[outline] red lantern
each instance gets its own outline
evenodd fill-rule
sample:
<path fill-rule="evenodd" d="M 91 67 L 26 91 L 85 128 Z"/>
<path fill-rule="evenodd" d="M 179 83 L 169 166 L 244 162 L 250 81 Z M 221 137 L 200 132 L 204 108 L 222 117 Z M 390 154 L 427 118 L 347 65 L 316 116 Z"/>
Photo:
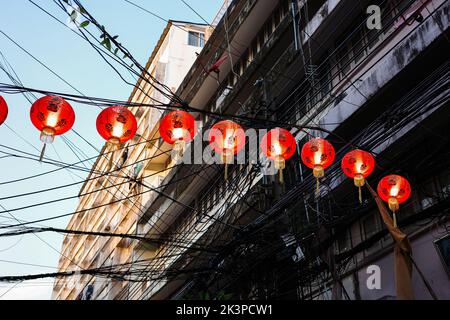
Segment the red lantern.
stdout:
<path fill-rule="evenodd" d="M 8 107 L 6 102 L 2 96 L 0 96 L 0 125 L 3 124 L 7 117 L 8 113 Z"/>
<path fill-rule="evenodd" d="M 160 123 L 159 129 L 160 135 L 164 141 L 170 144 L 174 144 L 173 148 L 177 155 L 180 155 L 183 151 L 186 143 L 190 142 L 194 137 L 196 133 L 196 126 L 194 117 L 190 113 L 180 110 L 176 110 L 171 112 L 164 116 Z"/>
<path fill-rule="evenodd" d="M 241 126 L 234 122 L 229 120 L 225 120 L 217 123 L 212 127 L 209 133 L 209 141 L 211 146 L 215 152 L 222 155 L 222 161 L 225 165 L 225 179 L 227 179 L 227 164 L 232 162 L 233 157 L 240 151 L 244 148 L 245 144 L 245 133 Z"/>
<path fill-rule="evenodd" d="M 407 179 L 401 176 L 397 175 L 388 175 L 381 179 L 378 185 L 377 190 L 378 194 L 382 200 L 388 204 L 390 209 L 394 214 L 394 225 L 396 226 L 395 212 L 399 210 L 399 205 L 407 201 L 411 194 L 411 188 L 409 183 Z"/>
<path fill-rule="evenodd" d="M 137 129 L 137 122 L 132 112 L 125 107 L 121 106 L 115 106 L 103 109 L 98 116 L 96 122 L 97 131 L 109 144 L 118 145 L 132 139 L 136 133 Z"/>
<path fill-rule="evenodd" d="M 45 96 L 34 102 L 30 110 L 30 117 L 33 124 L 41 133 L 40 138 L 44 145 L 41 154 L 40 160 L 42 160 L 45 150 L 46 143 L 51 143 L 54 141 L 54 137 L 65 133 L 71 129 L 75 121 L 75 114 L 70 104 L 62 98 L 57 96 Z"/>
<path fill-rule="evenodd" d="M 321 138 L 315 138 L 306 143 L 302 148 L 301 155 L 302 160 L 305 165 L 310 168 L 313 169 L 313 173 L 316 178 L 320 178 L 324 176 L 324 170 L 330 166 L 333 162 L 335 157 L 335 152 L 334 148 L 328 141 Z"/>
<path fill-rule="evenodd" d="M 275 168 L 279 170 L 280 178 L 280 182 L 283 182 L 283 173 L 282 171 L 285 167 L 285 161 L 292 157 L 294 154 L 297 146 L 296 141 L 294 137 L 288 130 L 280 128 L 274 128 L 267 133 L 263 138 L 261 142 L 261 148 L 264 154 L 270 159 L 274 161 Z"/>
<path fill-rule="evenodd" d="M 317 181 L 316 196 L 318 196 L 319 190 L 319 179 L 324 176 L 324 170 L 330 166 L 333 162 L 335 158 L 335 152 L 334 148 L 327 140 L 320 138 L 314 138 L 308 142 L 302 147 L 301 156 L 302 160 L 305 165 L 313 170 L 313 174 Z"/>
<path fill-rule="evenodd" d="M 354 184 L 359 188 L 359 198 L 361 204 L 362 202 L 361 187 L 365 185 L 365 180 L 373 171 L 375 167 L 375 160 L 373 156 L 369 153 L 362 150 L 357 149 L 349 152 L 344 156 L 341 162 L 341 167 L 345 175 L 354 180 Z"/>
<path fill-rule="evenodd" d="M 225 120 L 217 123 L 212 127 L 209 133 L 209 141 L 211 146 L 215 152 L 224 155 L 225 159 L 231 157 L 237 154 L 245 145 L 245 133 L 241 126 L 234 122 L 229 120 Z"/>

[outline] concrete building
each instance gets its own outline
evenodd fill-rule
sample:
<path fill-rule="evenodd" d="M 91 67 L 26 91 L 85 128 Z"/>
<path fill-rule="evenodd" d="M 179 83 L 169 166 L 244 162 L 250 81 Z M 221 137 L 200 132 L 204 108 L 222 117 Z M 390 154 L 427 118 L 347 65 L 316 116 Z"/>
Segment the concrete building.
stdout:
<path fill-rule="evenodd" d="M 399 225 L 410 237 L 415 261 L 439 299 L 450 299 L 450 244 L 448 212 L 450 180 L 448 128 L 449 124 L 449 46 L 450 2 L 443 0 L 375 0 L 365 1 L 333 0 L 307 1 L 235 0 L 227 6 L 205 46 L 177 89 L 177 94 L 191 106 L 206 111 L 195 114 L 203 128 L 210 128 L 219 113 L 224 117 L 238 116 L 243 126 L 269 128 L 275 124 L 291 129 L 298 141 L 297 154 L 286 163 L 284 186 L 279 184 L 276 177 L 264 175 L 258 163 L 230 166 L 226 182 L 223 177 L 223 165 L 185 164 L 173 166 L 168 155 L 163 154 L 146 162 L 139 176 L 146 186 L 158 187 L 158 192 L 147 192 L 130 203 L 124 202 L 118 206 L 141 206 L 139 219 L 129 219 L 122 231 L 142 235 L 155 241 L 151 244 L 132 241 L 102 239 L 102 244 L 114 251 L 114 256 L 85 239 L 81 243 L 99 257 L 110 256 L 112 266 L 118 261 L 134 261 L 139 268 L 140 281 L 133 282 L 99 279 L 97 298 L 126 299 L 187 299 L 232 297 L 236 299 L 365 299 L 395 299 L 392 241 L 380 219 L 374 202 L 364 188 L 363 203 L 359 204 L 357 191 L 340 169 L 340 158 L 354 146 L 373 152 L 379 165 L 367 182 L 375 187 L 380 178 L 389 173 L 398 173 L 410 179 L 413 190 L 412 198 L 400 208 Z M 320 196 L 315 197 L 315 181 L 309 169 L 301 164 L 299 149 L 312 136 L 324 136 L 336 147 L 336 160 L 321 181 Z M 416 298 L 431 299 L 430 291 L 413 269 L 413 283 Z M 377 5 L 381 11 L 381 29 L 369 29 L 367 7 Z M 372 264 L 381 267 L 381 288 L 369 289 L 367 282 Z M 146 156 L 170 150 L 170 146 L 158 140 L 146 147 Z M 156 121 L 141 128 L 144 139 L 158 138 Z M 80 241 L 68 237 L 64 247 L 80 246 Z M 65 281 L 54 292 L 68 292 Z M 200 133 L 190 146 L 203 143 Z M 99 220 L 118 216 L 98 213 Z M 76 228 L 79 222 L 76 215 L 70 224 Z M 101 293 L 103 287 L 110 288 L 108 297 Z M 70 264 L 63 259 L 61 270 Z M 57 295 L 60 299 L 77 296 Z M 127 159 L 132 164 L 139 156 Z M 132 258 L 113 260 L 123 256 Z"/>
<path fill-rule="evenodd" d="M 133 193 L 139 193 L 139 185 L 131 183 L 119 176 L 132 176 L 138 178 L 151 172 L 152 168 L 147 159 L 152 159 L 158 165 L 166 160 L 162 154 L 159 158 L 152 143 L 156 125 L 162 114 L 161 110 L 143 107 L 131 108 L 138 121 L 138 131 L 136 136 L 119 151 L 114 153 L 114 171 L 118 177 L 98 173 L 107 171 L 110 154 L 108 149 L 104 147 L 80 192 L 80 199 L 77 211 L 87 210 L 73 216 L 68 225 L 68 229 L 112 233 L 135 233 L 136 220 L 142 215 L 143 205 L 149 198 L 149 192 L 125 201 L 119 201 L 107 206 L 101 206 L 126 197 Z M 145 67 L 152 76 L 175 92 L 194 61 L 203 48 L 211 32 L 210 26 L 202 24 L 170 20 L 166 26 Z M 122 264 L 130 262 L 133 257 L 133 243 L 128 239 L 99 237 L 90 235 L 76 236 L 67 235 L 64 240 L 58 270 L 70 270 L 74 271 L 105 267 L 114 264 Z M 107 281 L 103 278 L 98 278 L 87 275 L 78 275 L 68 279 L 56 279 L 53 294 L 53 299 L 113 299 L 125 283 L 121 281 Z M 129 102 L 146 104 L 157 103 L 170 103 L 169 99 L 156 90 L 146 81 L 140 79 L 130 96 Z M 151 184 L 158 184 L 165 174 L 153 175 L 145 181 Z M 142 74 L 143 78 L 149 76 Z"/>

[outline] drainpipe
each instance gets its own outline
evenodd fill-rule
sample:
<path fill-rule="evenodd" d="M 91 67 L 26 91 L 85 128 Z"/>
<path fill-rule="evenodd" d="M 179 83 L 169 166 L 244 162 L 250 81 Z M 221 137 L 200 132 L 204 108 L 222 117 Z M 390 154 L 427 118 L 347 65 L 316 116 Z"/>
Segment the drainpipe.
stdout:
<path fill-rule="evenodd" d="M 297 2 L 296 0 L 292 0 L 291 5 L 291 13 L 293 21 L 294 37 L 295 50 L 297 51 L 300 49 L 299 36 L 299 31 L 297 27 L 299 25 L 298 20 L 296 13 L 296 8 Z"/>

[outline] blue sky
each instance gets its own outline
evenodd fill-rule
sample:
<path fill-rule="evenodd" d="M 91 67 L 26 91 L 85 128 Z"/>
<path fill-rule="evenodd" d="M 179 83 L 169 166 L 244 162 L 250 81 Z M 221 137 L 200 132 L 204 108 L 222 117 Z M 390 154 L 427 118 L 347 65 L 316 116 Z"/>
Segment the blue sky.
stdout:
<path fill-rule="evenodd" d="M 122 100 L 129 98 L 132 87 L 124 83 L 88 44 L 68 29 L 52 19 L 27 0 L 4 1 L 0 13 L 0 29 L 85 95 Z M 82 1 L 88 10 L 113 34 L 117 34 L 122 44 L 126 46 L 141 64 L 145 64 L 166 23 L 144 12 L 122 0 L 98 0 L 94 1 Z M 26 235 L 22 237 L 0 238 L 0 275 L 21 275 L 56 271 L 62 236 L 57 234 L 39 234 L 40 239 L 33 235 Z M 2 158 L 0 162 L 0 198 L 71 183 L 82 180 L 86 174 L 76 171 L 70 173 L 65 170 L 37 178 L 10 184 L 1 183 L 49 171 L 56 167 L 24 159 Z M 4 125 L 0 126 L 0 144 L 35 154 L 39 153 L 32 147 L 41 148 L 39 133 L 32 125 L 29 118 L 30 103 L 21 95 L 2 94 L 9 106 L 9 115 L 6 123 L 15 133 Z M 0 50 L 20 77 L 25 86 L 52 91 L 77 94 L 74 90 L 40 65 L 0 33 Z M 43 279 L 30 282 L 23 282 L 11 289 L 12 284 L 0 283 L 0 299 L 49 299 L 51 294 L 52 279 Z M 168 19 L 203 22 L 179 0 L 156 1 L 132 0 L 137 4 Z M 73 104 L 76 114 L 74 129 L 99 149 L 103 142 L 96 132 L 95 122 L 99 109 L 93 106 Z M 18 220 L 34 220 L 71 212 L 76 209 L 77 199 L 11 212 Z M 0 200 L 0 204 L 8 210 L 40 202 L 78 195 L 79 185 L 72 187 L 31 196 Z M 79 161 L 59 136 L 53 145 L 47 148 L 46 156 L 70 163 Z M 222 4 L 222 0 L 187 0 L 207 21 L 211 21 Z M 52 0 L 33 0 L 64 22 L 68 19 Z M 70 131 L 64 136 L 90 156 L 96 156 L 97 152 Z M 69 218 L 62 218 L 45 224 L 65 228 Z M 11 223 L 8 213 L 1 212 L 0 223 Z M 0 83 L 11 83 L 6 75 L 0 69 Z M 34 265 L 15 264 L 10 262 L 17 262 Z M 0 150 L 7 151 L 3 146 Z"/>

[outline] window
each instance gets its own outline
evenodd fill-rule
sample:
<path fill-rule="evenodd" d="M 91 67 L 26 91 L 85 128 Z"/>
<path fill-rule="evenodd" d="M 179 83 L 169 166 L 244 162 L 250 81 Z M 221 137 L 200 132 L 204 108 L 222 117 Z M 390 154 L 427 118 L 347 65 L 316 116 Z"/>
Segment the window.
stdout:
<path fill-rule="evenodd" d="M 254 60 L 259 51 L 260 50 L 259 45 L 257 38 L 255 38 L 252 43 L 251 46 L 251 52 L 252 52 L 251 56 L 251 60 Z"/>
<path fill-rule="evenodd" d="M 154 77 L 160 82 L 164 83 L 166 78 L 166 75 L 167 63 L 159 62 L 157 62 L 157 67 L 156 65 Z"/>
<path fill-rule="evenodd" d="M 393 26 L 395 13 L 394 7 L 391 7 L 390 2 L 383 0 L 375 0 L 373 4 L 378 5 L 381 9 L 382 30 L 372 29 L 370 30 L 366 28 L 366 20 L 367 15 L 362 12 L 337 40 L 335 46 L 337 53 L 336 58 L 338 63 L 340 79 L 344 79 L 347 74 L 357 66 L 368 55 L 373 51 L 375 47 L 387 37 L 394 30 Z M 402 0 L 402 4 L 406 1 Z"/>
<path fill-rule="evenodd" d="M 364 239 L 368 239 L 375 234 L 378 230 L 378 223 L 376 214 L 371 214 L 363 220 Z"/>
<path fill-rule="evenodd" d="M 322 58 L 321 61 L 324 61 L 321 66 L 318 67 L 316 71 L 317 77 L 318 83 L 319 81 L 320 91 L 320 95 L 321 93 L 320 99 L 323 99 L 327 97 L 330 93 L 332 88 L 331 71 L 331 67 L 329 62 L 326 58 Z"/>
<path fill-rule="evenodd" d="M 361 30 L 355 31 L 353 35 L 350 39 L 350 45 L 354 64 L 358 64 L 362 59 L 366 53 L 365 46 L 365 41 L 364 32 L 361 28 Z"/>
<path fill-rule="evenodd" d="M 270 37 L 272 33 L 272 21 L 270 18 L 265 24 L 263 30 L 264 28 L 264 43 L 267 42 Z"/>
<path fill-rule="evenodd" d="M 391 29 L 393 21 L 393 17 L 395 14 L 392 7 L 392 3 L 381 0 L 376 0 L 373 4 L 379 6 L 381 9 L 381 18 L 382 30 L 372 29 L 364 31 L 367 33 L 367 41 L 369 50 L 373 49 L 378 43 L 378 42 L 384 38 L 384 34 L 388 32 Z"/>
<path fill-rule="evenodd" d="M 336 252 L 339 253 L 343 252 L 350 249 L 351 248 L 350 237 L 350 231 L 351 230 L 347 229 L 338 237 L 337 244 Z"/>
<path fill-rule="evenodd" d="M 289 14 L 290 10 L 290 1 L 288 0 L 283 0 L 281 6 L 282 17 L 287 16 L 285 15 Z"/>
<path fill-rule="evenodd" d="M 280 24 L 281 20 L 281 17 L 280 8 L 278 5 L 277 9 L 275 9 L 273 16 L 273 21 L 275 28 Z"/>
<path fill-rule="evenodd" d="M 245 69 L 250 65 L 249 56 L 250 56 L 249 53 L 249 49 L 248 49 L 243 53 L 242 58 L 242 65 L 243 69 Z"/>
<path fill-rule="evenodd" d="M 193 46 L 200 47 L 204 47 L 205 43 L 205 37 L 204 33 L 189 31 L 188 34 L 188 45 Z"/>
<path fill-rule="evenodd" d="M 344 78 L 346 74 L 351 70 L 350 61 L 348 50 L 349 49 L 345 46 L 340 47 L 337 52 L 337 57 L 340 74 L 340 79 Z"/>

